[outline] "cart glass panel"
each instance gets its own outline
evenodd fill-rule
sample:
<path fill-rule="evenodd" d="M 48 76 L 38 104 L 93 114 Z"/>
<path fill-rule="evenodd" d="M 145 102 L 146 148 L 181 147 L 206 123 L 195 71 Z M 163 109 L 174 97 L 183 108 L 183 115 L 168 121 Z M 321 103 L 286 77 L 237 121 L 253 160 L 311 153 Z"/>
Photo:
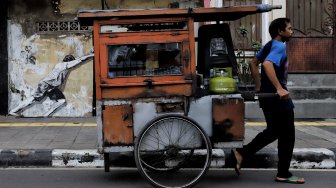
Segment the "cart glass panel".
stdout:
<path fill-rule="evenodd" d="M 139 44 L 107 45 L 108 53 L 108 76 L 109 78 L 137 76 L 150 76 L 173 75 L 181 75 L 183 72 L 182 68 L 181 55 L 181 43 L 175 42 L 177 43 L 161 43 Z"/>

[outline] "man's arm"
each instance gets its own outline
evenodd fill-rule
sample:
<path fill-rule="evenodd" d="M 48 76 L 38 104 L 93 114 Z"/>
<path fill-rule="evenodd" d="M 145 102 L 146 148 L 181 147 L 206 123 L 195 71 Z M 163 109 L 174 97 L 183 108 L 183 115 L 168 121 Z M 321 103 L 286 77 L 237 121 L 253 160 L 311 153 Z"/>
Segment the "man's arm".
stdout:
<path fill-rule="evenodd" d="M 249 61 L 249 65 L 252 77 L 254 81 L 255 85 L 255 91 L 259 91 L 260 89 L 261 83 L 260 78 L 259 67 L 258 67 L 260 63 L 260 61 L 256 58 L 254 58 L 250 63 Z"/>
<path fill-rule="evenodd" d="M 282 87 L 277 77 L 276 76 L 275 69 L 274 71 L 273 63 L 269 61 L 265 61 L 263 64 L 263 67 L 267 76 L 273 85 L 276 89 L 277 94 L 283 99 L 287 99 L 289 95 L 289 92 Z"/>
<path fill-rule="evenodd" d="M 83 56 L 76 59 L 72 61 L 67 62 L 67 66 L 65 67 L 70 68 L 71 68 L 81 63 L 82 62 L 83 62 L 94 56 L 94 54 L 88 54 L 90 55 Z"/>

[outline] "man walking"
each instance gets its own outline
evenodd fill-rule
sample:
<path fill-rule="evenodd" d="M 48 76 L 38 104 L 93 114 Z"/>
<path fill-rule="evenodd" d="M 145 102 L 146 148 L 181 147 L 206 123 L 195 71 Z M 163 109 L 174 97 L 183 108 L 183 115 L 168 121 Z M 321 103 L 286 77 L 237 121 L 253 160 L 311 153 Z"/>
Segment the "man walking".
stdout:
<path fill-rule="evenodd" d="M 255 83 L 257 92 L 266 93 L 277 93 L 278 97 L 270 98 L 259 98 L 259 104 L 263 111 L 267 125 L 267 127 L 264 131 L 259 133 L 249 144 L 243 146 L 243 148 L 233 149 L 231 154 L 236 163 L 234 168 L 239 175 L 242 161 L 250 157 L 264 147 L 277 139 L 278 141 L 278 171 L 274 181 L 280 182 L 293 183 L 303 183 L 305 182 L 304 178 L 293 176 L 289 169 L 295 141 L 295 136 L 293 103 L 289 96 L 289 93 L 287 89 L 287 70 L 288 66 L 285 42 L 289 41 L 293 33 L 289 18 L 279 18 L 272 21 L 269 27 L 269 32 L 272 38 L 272 40 L 265 45 L 250 64 L 251 73 Z M 261 75 L 259 74 L 258 67 L 261 62 Z"/>

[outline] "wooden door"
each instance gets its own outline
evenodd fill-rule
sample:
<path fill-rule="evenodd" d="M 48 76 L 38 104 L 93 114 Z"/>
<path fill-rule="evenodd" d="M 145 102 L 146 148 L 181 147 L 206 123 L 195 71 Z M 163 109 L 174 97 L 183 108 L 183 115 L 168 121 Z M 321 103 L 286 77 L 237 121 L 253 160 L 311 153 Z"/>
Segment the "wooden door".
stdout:
<path fill-rule="evenodd" d="M 289 61 L 289 72 L 296 73 L 336 73 L 335 58 L 335 36 L 334 32 L 335 24 L 335 0 L 287 0 L 287 15 L 291 20 L 292 25 L 294 29 L 294 35 L 292 39 L 288 44 L 287 50 Z"/>

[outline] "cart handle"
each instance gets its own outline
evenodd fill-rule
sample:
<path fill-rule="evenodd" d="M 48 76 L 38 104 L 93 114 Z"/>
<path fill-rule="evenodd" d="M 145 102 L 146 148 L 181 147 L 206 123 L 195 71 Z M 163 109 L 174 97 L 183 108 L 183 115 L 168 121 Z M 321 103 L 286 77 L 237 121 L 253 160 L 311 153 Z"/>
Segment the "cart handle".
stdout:
<path fill-rule="evenodd" d="M 256 100 L 260 98 L 275 98 L 280 96 L 276 93 L 255 93 L 254 97 Z"/>
<path fill-rule="evenodd" d="M 242 93 L 241 94 L 245 101 L 255 101 L 260 99 L 261 98 L 275 98 L 280 96 L 276 93 L 262 93 L 248 92 L 244 92 Z"/>

